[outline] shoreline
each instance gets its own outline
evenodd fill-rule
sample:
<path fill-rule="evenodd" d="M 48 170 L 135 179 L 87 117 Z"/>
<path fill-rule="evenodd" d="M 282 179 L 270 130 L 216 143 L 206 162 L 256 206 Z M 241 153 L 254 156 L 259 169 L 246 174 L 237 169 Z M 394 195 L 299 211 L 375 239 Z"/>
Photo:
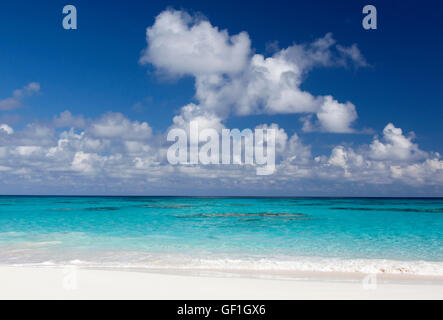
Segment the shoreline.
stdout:
<path fill-rule="evenodd" d="M 36 253 L 40 244 L 27 243 L 23 248 L 19 247 L 2 252 L 0 245 L 0 266 L 67 268 L 72 267 L 96 270 L 94 269 L 105 270 L 195 274 L 207 273 L 220 274 L 267 276 L 281 278 L 310 278 L 319 276 L 320 280 L 329 276 L 333 278 L 358 278 L 370 274 L 376 274 L 384 278 L 403 279 L 435 279 L 443 281 L 443 261 L 407 260 L 395 260 L 366 258 L 356 258 L 352 259 L 298 256 L 268 255 L 215 255 L 204 257 L 198 254 L 194 255 L 178 254 L 165 254 L 134 251 L 114 251 L 98 253 L 94 256 L 82 256 L 76 253 L 60 258 L 60 252 L 44 252 L 45 257 L 40 256 L 36 262 L 26 261 L 19 256 L 25 251 Z M 120 252 L 128 255 L 127 259 L 118 259 Z"/>
<path fill-rule="evenodd" d="M 317 275 L 310 280 L 303 278 L 307 274 L 301 274 L 299 279 L 257 278 L 247 274 L 239 274 L 235 277 L 224 276 L 185 274 L 131 270 L 122 270 L 86 269 L 74 267 L 20 267 L 2 265 L 0 269 L 0 299 L 141 299 L 156 300 L 163 299 L 196 300 L 231 299 L 264 299 L 269 300 L 280 299 L 284 300 L 303 299 L 443 299 L 443 282 L 441 278 L 417 276 L 377 275 L 374 283 L 374 278 L 363 279 L 364 275 L 360 275 L 360 281 L 351 274 L 351 279 L 340 274 Z"/>

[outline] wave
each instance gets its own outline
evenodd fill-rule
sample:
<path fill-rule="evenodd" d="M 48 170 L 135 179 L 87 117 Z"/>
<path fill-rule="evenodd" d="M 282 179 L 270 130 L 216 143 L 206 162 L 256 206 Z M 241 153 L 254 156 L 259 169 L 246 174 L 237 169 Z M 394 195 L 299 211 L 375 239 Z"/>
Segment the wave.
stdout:
<path fill-rule="evenodd" d="M 69 260 L 46 259 L 27 263 L 14 260 L 14 265 L 29 266 L 73 266 L 89 268 L 105 268 L 151 270 L 176 270 L 230 272 L 269 272 L 290 274 L 299 272 L 382 274 L 397 274 L 427 276 L 443 276 L 443 262 L 433 261 L 403 261 L 380 259 L 351 259 L 308 257 L 268 256 L 212 256 L 202 257 L 179 254 L 152 254 L 137 252 L 110 252 L 86 258 L 76 257 Z"/>

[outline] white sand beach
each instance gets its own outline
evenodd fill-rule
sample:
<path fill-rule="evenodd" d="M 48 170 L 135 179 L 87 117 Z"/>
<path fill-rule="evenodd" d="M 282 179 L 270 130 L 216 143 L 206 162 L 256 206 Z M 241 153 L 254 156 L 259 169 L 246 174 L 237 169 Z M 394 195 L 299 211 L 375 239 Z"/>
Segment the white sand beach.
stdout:
<path fill-rule="evenodd" d="M 2 266 L 0 270 L 0 299 L 184 299 L 188 300 L 199 299 L 209 300 L 214 299 L 443 299 L 443 285 L 441 281 L 434 282 L 430 281 L 424 282 L 410 278 L 404 281 L 377 281 L 377 285 L 370 284 L 365 286 L 362 281 L 358 281 L 282 280 L 239 277 L 226 277 L 179 275 L 139 272 L 104 270 L 48 268 L 44 267 L 22 267 Z"/>

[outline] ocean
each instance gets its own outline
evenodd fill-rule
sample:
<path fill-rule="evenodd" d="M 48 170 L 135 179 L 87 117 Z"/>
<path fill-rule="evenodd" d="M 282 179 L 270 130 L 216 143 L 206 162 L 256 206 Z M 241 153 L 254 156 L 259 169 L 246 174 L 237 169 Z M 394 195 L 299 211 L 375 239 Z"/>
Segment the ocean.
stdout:
<path fill-rule="evenodd" d="M 443 198 L 287 198 L 193 197 L 90 197 L 0 196 L 0 265 L 59 266 L 77 266 L 95 268 L 117 268 L 155 270 L 180 270 L 282 272 L 312 271 L 408 274 L 443 276 Z"/>

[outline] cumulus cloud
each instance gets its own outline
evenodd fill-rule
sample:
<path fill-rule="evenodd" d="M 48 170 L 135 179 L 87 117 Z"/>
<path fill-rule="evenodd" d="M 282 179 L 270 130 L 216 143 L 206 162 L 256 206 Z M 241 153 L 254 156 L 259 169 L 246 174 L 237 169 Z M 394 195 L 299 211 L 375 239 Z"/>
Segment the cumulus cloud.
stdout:
<path fill-rule="evenodd" d="M 166 158 L 167 146 L 163 138 L 154 136 L 148 123 L 131 120 L 120 114 L 108 113 L 96 119 L 90 119 L 84 128 L 73 127 L 67 130 L 55 130 L 50 125 L 31 124 L 10 134 L 0 130 L 0 176 L 4 186 L 19 182 L 26 185 L 53 186 L 54 190 L 77 187 L 81 190 L 103 190 L 99 188 L 115 188 L 117 193 L 122 191 L 144 193 L 162 190 L 166 193 L 179 190 L 185 193 L 190 190 L 208 191 L 208 188 L 231 190 L 231 192 L 246 191 L 267 193 L 276 191 L 287 193 L 310 190 L 323 191 L 326 185 L 339 183 L 343 185 L 356 183 L 360 186 L 377 185 L 403 185 L 415 188 L 425 186 L 443 186 L 443 161 L 438 153 L 422 151 L 415 142 L 412 134 L 405 135 L 401 129 L 388 123 L 380 137 L 376 136 L 370 144 L 354 147 L 334 145 L 328 153 L 314 155 L 310 147 L 295 133 L 291 136 L 277 124 L 263 124 L 256 127 L 276 129 L 276 172 L 271 176 L 256 176 L 256 167 L 249 165 L 205 165 L 174 166 L 169 164 Z"/>
<path fill-rule="evenodd" d="M 312 117 L 307 117 L 302 119 L 304 122 L 303 131 L 307 132 L 314 131 L 320 131 L 336 133 L 348 133 L 355 132 L 351 125 L 358 118 L 355 106 L 351 102 L 340 103 L 331 96 L 322 97 L 322 102 L 320 107 L 316 114 L 317 119 L 316 123 L 312 123 Z"/>
<path fill-rule="evenodd" d="M 173 124 L 171 128 L 177 127 L 187 130 L 189 129 L 190 122 L 193 121 L 197 123 L 199 128 L 203 129 L 210 128 L 220 131 L 224 126 L 222 123 L 222 118 L 215 113 L 205 109 L 198 105 L 191 103 L 181 108 L 180 115 L 175 116 L 173 119 Z"/>
<path fill-rule="evenodd" d="M 167 10 L 157 16 L 154 25 L 147 29 L 146 34 L 148 45 L 139 61 L 144 64 L 151 63 L 168 73 L 181 75 L 186 74 L 195 75 L 213 73 L 234 73 L 242 70 L 247 61 L 250 50 L 250 43 L 249 36 L 244 32 L 230 36 L 226 30 L 220 30 L 212 25 L 209 21 L 194 17 L 183 11 Z"/>
<path fill-rule="evenodd" d="M 384 128 L 381 142 L 377 137 L 370 146 L 371 153 L 370 154 L 371 158 L 382 160 L 403 160 L 424 158 L 427 154 L 418 148 L 418 145 L 413 143 L 414 134 L 412 133 L 407 137 L 403 135 L 403 132 L 401 128 L 396 128 L 391 122 Z"/>
<path fill-rule="evenodd" d="M 300 89 L 302 70 L 297 64 L 288 61 L 284 59 L 279 55 L 266 58 L 261 55 L 257 54 L 252 57 L 248 70 L 245 73 L 242 78 L 234 79 L 227 89 L 238 93 L 238 97 L 234 97 L 234 112 L 241 115 L 256 114 L 262 113 L 269 114 L 292 113 L 315 112 L 319 107 L 319 101 L 309 93 Z"/>
<path fill-rule="evenodd" d="M 69 128 L 73 127 L 78 128 L 85 128 L 86 126 L 86 121 L 83 116 L 73 116 L 71 112 L 67 110 L 54 117 L 54 124 L 56 127 L 63 128 Z"/>
<path fill-rule="evenodd" d="M 22 103 L 25 98 L 36 94 L 40 92 L 40 84 L 36 82 L 32 82 L 27 85 L 21 89 L 18 89 L 14 91 L 11 97 L 1 100 L 0 101 L 0 110 L 4 111 L 16 109 L 22 107 Z"/>
<path fill-rule="evenodd" d="M 102 158 L 96 154 L 92 153 L 85 153 L 81 151 L 75 153 L 73 159 L 71 163 L 71 167 L 73 171 L 79 172 L 85 174 L 90 174 L 97 170 L 97 168 L 100 164 Z"/>
<path fill-rule="evenodd" d="M 153 26 L 147 28 L 147 46 L 140 59 L 141 64 L 151 64 L 160 71 L 175 75 L 192 75 L 195 79 L 197 104 L 188 104 L 181 109 L 181 113 L 173 122 L 185 126 L 185 121 L 211 119 L 206 122 L 218 121 L 222 122 L 232 113 L 240 115 L 263 114 L 311 114 L 318 118 L 314 123 L 306 123 L 305 128 L 312 130 L 337 133 L 353 133 L 352 126 L 357 118 L 356 107 L 351 102 L 341 103 L 331 96 L 315 96 L 300 87 L 306 74 L 314 67 L 326 67 L 350 65 L 366 66 L 363 56 L 355 44 L 349 47 L 338 45 L 330 32 L 309 44 L 296 44 L 276 52 L 270 58 L 260 54 L 252 54 L 251 44 L 247 32 L 242 32 L 236 35 L 230 35 L 227 30 L 220 30 L 204 19 L 190 15 L 184 11 L 166 10 L 158 15 Z"/>
<path fill-rule="evenodd" d="M 350 147 L 338 146 L 334 147 L 329 157 L 321 156 L 316 158 L 318 165 L 323 169 L 317 172 L 327 172 L 330 178 L 335 178 L 342 177 L 349 181 L 358 181 L 366 183 L 383 184 L 388 184 L 397 181 L 412 185 L 439 185 L 443 184 L 443 171 L 441 170 L 443 162 L 440 158 L 440 154 L 426 152 L 420 149 L 417 144 L 412 141 L 414 137 L 411 132 L 408 137 L 404 136 L 402 130 L 390 123 L 384 128 L 382 137 L 375 137 L 370 145 L 362 145 L 356 150 Z M 341 168 L 341 173 L 333 171 L 327 168 Z"/>
<path fill-rule="evenodd" d="M 92 124 L 92 125 L 89 129 L 93 136 L 100 138 L 115 138 L 137 140 L 145 140 L 151 138 L 152 134 L 152 130 L 147 122 L 131 122 L 120 113 L 108 113 L 100 118 L 100 120 Z"/>
<path fill-rule="evenodd" d="M 10 135 L 14 133 L 14 132 L 13 128 L 6 124 L 1 124 L 0 127 L 0 132 L 2 132 L 2 131 L 7 134 Z"/>

